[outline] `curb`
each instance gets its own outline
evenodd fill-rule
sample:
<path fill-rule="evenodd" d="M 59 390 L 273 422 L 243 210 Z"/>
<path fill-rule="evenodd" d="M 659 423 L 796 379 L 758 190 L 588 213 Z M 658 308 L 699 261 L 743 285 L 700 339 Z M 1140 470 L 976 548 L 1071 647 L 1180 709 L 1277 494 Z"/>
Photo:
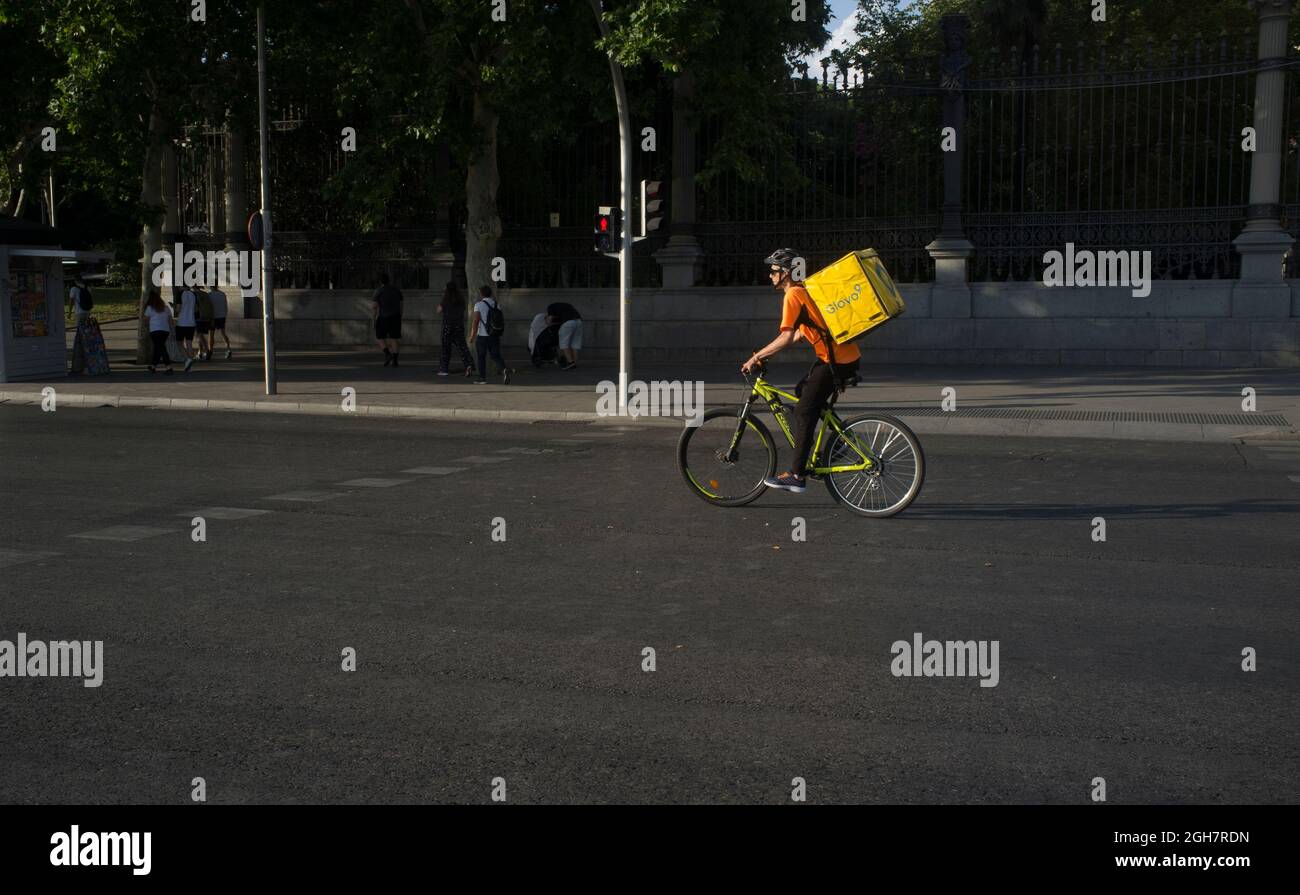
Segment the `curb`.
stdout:
<path fill-rule="evenodd" d="M 354 411 L 343 411 L 339 403 L 141 397 L 57 392 L 59 404 L 76 407 L 124 407 L 156 409 L 297 414 L 328 416 L 360 416 L 457 421 L 519 423 L 554 422 L 682 428 L 682 420 L 674 418 L 609 417 L 590 412 L 566 411 L 536 411 L 417 407 L 381 404 L 358 405 Z M 1217 424 L 1183 423 L 1111 422 L 912 416 L 886 408 L 882 411 L 902 417 L 917 434 L 1070 438 L 1228 443 L 1249 439 L 1300 441 L 1300 429 L 1268 426 L 1248 427 Z M 42 398 L 40 393 L 0 391 L 0 404 L 40 405 Z"/>

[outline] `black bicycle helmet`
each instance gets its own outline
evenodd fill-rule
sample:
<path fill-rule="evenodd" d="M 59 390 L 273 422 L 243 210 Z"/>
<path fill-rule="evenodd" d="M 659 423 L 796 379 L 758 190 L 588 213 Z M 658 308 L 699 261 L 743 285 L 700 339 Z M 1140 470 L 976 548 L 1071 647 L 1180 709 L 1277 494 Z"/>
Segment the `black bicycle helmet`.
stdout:
<path fill-rule="evenodd" d="M 780 248 L 772 252 L 768 257 L 764 259 L 763 264 L 770 266 L 777 266 L 787 271 L 792 270 L 795 259 L 799 257 L 798 253 L 794 249 L 788 248 Z"/>

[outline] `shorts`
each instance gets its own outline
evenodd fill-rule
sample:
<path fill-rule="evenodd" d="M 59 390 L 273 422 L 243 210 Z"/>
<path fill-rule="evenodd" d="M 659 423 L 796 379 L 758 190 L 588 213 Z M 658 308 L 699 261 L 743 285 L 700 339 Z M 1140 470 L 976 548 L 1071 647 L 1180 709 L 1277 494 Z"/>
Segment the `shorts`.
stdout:
<path fill-rule="evenodd" d="M 375 335 L 377 339 L 392 339 L 396 340 L 401 338 L 401 322 L 402 318 L 399 316 L 392 316 L 390 317 L 380 316 L 375 319 Z"/>
<path fill-rule="evenodd" d="M 176 328 L 176 337 L 178 341 L 192 341 L 196 330 L 196 326 L 182 326 L 178 325 Z"/>
<path fill-rule="evenodd" d="M 199 320 L 196 324 L 197 334 L 204 335 L 211 331 L 212 326 L 211 321 L 203 320 Z"/>
<path fill-rule="evenodd" d="M 559 346 L 560 350 L 567 349 L 580 350 L 582 346 L 582 319 L 572 319 L 561 324 L 558 332 Z"/>
<path fill-rule="evenodd" d="M 222 317 L 216 318 L 212 321 L 212 327 L 213 331 L 225 331 L 226 327 L 226 317 Z"/>

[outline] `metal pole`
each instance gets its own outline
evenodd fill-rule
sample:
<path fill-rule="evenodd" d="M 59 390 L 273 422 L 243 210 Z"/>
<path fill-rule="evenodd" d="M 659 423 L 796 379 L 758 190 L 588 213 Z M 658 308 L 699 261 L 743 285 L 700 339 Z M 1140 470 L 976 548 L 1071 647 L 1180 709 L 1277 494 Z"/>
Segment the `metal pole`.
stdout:
<path fill-rule="evenodd" d="M 265 391 L 268 396 L 277 394 L 274 345 L 274 314 L 271 251 L 273 245 L 270 196 L 268 122 L 265 51 L 265 3 L 259 3 L 257 17 L 257 57 L 259 98 L 260 190 L 261 213 L 263 228 L 263 243 L 261 247 L 261 280 L 263 303 Z"/>
<path fill-rule="evenodd" d="M 56 218 L 54 180 L 52 168 L 51 168 L 48 175 L 49 215 L 51 227 L 57 227 Z"/>
<path fill-rule="evenodd" d="M 630 312 L 630 301 L 632 250 L 633 243 L 631 222 L 632 190 L 632 137 L 629 106 L 621 66 L 610 52 L 609 61 L 619 120 L 620 142 L 620 172 L 621 180 L 620 201 L 623 212 L 623 228 L 620 235 L 619 338 L 619 412 L 626 411 L 632 360 L 628 328 Z M 600 0 L 590 0 L 602 36 L 608 36 L 610 30 L 603 18 Z"/>

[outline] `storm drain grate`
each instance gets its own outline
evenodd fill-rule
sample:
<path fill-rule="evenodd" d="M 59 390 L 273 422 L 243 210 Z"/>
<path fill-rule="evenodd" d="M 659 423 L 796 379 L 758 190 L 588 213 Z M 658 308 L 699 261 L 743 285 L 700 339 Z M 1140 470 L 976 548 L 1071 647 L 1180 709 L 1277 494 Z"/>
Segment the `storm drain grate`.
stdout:
<path fill-rule="evenodd" d="M 914 416 L 939 416 L 948 415 L 960 418 L 985 418 L 1100 422 L 1138 422 L 1246 426 L 1291 427 L 1289 422 L 1282 414 L 1242 413 L 1221 413 L 1083 410 L 1005 408 L 966 408 L 948 412 L 933 406 L 918 407 L 877 407 L 873 409 L 903 417 Z M 856 412 L 864 408 L 841 406 L 841 413 Z"/>

